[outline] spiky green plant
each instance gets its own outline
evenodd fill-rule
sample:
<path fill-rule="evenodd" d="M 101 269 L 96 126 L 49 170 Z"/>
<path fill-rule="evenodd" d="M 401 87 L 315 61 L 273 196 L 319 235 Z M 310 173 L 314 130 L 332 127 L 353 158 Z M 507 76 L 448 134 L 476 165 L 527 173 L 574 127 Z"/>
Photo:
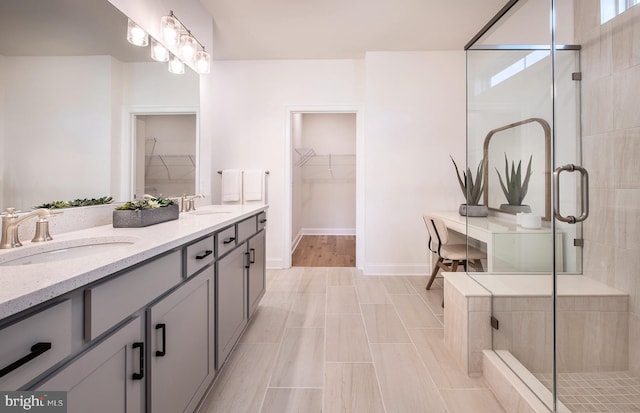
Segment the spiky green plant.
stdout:
<path fill-rule="evenodd" d="M 479 205 L 480 198 L 483 192 L 484 186 L 483 173 L 484 163 L 484 159 L 481 160 L 476 172 L 476 178 L 475 183 L 470 168 L 467 167 L 466 172 L 463 173 L 461 178 L 457 165 L 451 156 L 450 157 L 455 167 L 460 187 L 466 200 L 466 205 Z"/>
<path fill-rule="evenodd" d="M 507 200 L 509 205 L 521 205 L 527 193 L 530 178 L 532 173 L 531 169 L 532 155 L 530 157 L 526 173 L 523 182 L 521 172 L 521 162 L 520 160 L 516 169 L 513 160 L 511 164 L 511 170 L 509 173 L 509 166 L 507 157 L 505 152 L 505 174 L 506 184 L 503 180 L 497 168 L 496 169 L 499 179 L 500 184 Z"/>

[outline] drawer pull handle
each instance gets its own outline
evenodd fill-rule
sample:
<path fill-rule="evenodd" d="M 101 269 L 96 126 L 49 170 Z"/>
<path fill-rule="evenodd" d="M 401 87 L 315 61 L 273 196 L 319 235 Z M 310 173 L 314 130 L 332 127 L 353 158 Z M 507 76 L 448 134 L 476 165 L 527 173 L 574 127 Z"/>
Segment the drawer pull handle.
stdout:
<path fill-rule="evenodd" d="M 213 253 L 213 251 L 211 250 L 205 250 L 205 252 L 199 255 L 196 255 L 196 260 L 200 260 L 205 258 Z"/>
<path fill-rule="evenodd" d="M 232 237 L 224 239 L 223 243 L 226 244 L 228 244 L 234 242 L 236 238 L 235 237 Z"/>
<path fill-rule="evenodd" d="M 245 269 L 249 269 L 250 267 L 251 260 L 250 259 L 250 255 L 247 251 L 244 255 L 245 255 Z"/>
<path fill-rule="evenodd" d="M 135 342 L 132 346 L 133 349 L 139 348 L 139 373 L 133 373 L 132 378 L 134 380 L 142 380 L 144 377 L 144 343 L 142 342 Z"/>
<path fill-rule="evenodd" d="M 157 350 L 155 354 L 158 357 L 164 357 L 166 354 L 166 324 L 162 323 L 161 324 L 157 324 L 155 328 L 157 330 L 162 329 L 162 350 Z"/>
<path fill-rule="evenodd" d="M 259 223 L 260 222 L 262 224 L 267 222 L 267 219 L 266 218 L 260 219 Z"/>
<path fill-rule="evenodd" d="M 255 248 L 251 248 L 250 251 L 251 254 L 250 263 L 253 264 L 255 263 Z"/>
<path fill-rule="evenodd" d="M 3 377 L 11 372 L 15 370 L 46 352 L 52 348 L 52 344 L 49 342 L 38 342 L 31 347 L 29 354 L 14 362 L 1 370 L 0 371 L 0 377 Z"/>

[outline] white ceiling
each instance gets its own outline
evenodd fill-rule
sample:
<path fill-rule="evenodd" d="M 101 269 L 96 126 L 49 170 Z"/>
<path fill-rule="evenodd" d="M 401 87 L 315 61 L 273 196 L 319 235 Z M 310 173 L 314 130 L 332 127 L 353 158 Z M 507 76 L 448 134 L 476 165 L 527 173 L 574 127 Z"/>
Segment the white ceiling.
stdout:
<path fill-rule="evenodd" d="M 367 51 L 462 50 L 465 44 L 506 4 L 507 0 L 200 0 L 214 18 L 213 59 L 303 59 L 362 58 Z"/>

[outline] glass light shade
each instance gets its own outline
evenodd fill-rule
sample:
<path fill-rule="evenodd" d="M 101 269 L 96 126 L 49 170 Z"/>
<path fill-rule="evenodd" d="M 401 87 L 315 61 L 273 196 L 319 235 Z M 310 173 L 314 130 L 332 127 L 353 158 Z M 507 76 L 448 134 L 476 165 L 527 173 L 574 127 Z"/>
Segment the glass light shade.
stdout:
<path fill-rule="evenodd" d="M 197 72 L 201 74 L 206 74 L 210 72 L 210 54 L 203 50 L 200 50 L 196 52 L 195 64 Z"/>
<path fill-rule="evenodd" d="M 173 55 L 172 54 L 169 60 L 168 67 L 169 72 L 176 74 L 183 74 L 185 70 L 184 65 L 184 64 L 177 56 Z"/>
<path fill-rule="evenodd" d="M 169 62 L 169 52 L 163 45 L 153 38 L 151 38 L 151 56 L 155 61 L 162 62 Z"/>
<path fill-rule="evenodd" d="M 143 47 L 148 45 L 149 39 L 148 34 L 139 26 L 136 23 L 129 19 L 128 21 L 127 34 L 127 38 L 128 42 L 134 45 Z"/>
<path fill-rule="evenodd" d="M 198 46 L 196 41 L 194 37 L 189 34 L 181 35 L 180 48 L 180 53 L 183 60 L 189 62 L 193 61 L 195 57 Z"/>
<path fill-rule="evenodd" d="M 167 15 L 161 18 L 161 29 L 162 35 L 164 42 L 168 45 L 177 45 L 179 41 L 181 26 L 177 19 L 172 16 Z"/>

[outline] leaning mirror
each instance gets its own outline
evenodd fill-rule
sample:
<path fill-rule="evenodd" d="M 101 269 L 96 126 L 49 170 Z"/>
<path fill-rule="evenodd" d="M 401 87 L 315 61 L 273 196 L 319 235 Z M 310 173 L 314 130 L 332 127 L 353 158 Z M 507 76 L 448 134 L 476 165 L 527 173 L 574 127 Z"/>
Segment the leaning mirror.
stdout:
<path fill-rule="evenodd" d="M 530 118 L 493 129 L 487 134 L 483 144 L 484 164 L 484 203 L 491 209 L 508 213 L 529 212 L 539 216 L 548 221 L 550 217 L 550 150 L 551 130 L 549 124 L 542 118 Z"/>
<path fill-rule="evenodd" d="M 106 0 L 0 0 L 0 173 L 0 208 L 13 207 L 24 210 L 52 201 L 112 196 L 116 201 L 131 199 L 135 191 L 136 171 L 140 162 L 148 162 L 147 170 L 151 169 L 152 157 L 136 156 L 137 140 L 145 141 L 144 129 L 135 128 L 136 116 L 190 115 L 192 126 L 164 137 L 156 135 L 156 155 L 189 155 L 190 171 L 180 170 L 171 175 L 183 178 L 191 174 L 192 178 L 182 192 L 195 192 L 197 113 L 199 101 L 199 76 L 188 68 L 182 76 L 169 73 L 165 64 L 150 60 L 150 47 L 136 47 L 126 41 L 128 18 Z M 162 142 L 161 138 L 168 140 L 179 137 L 179 143 Z M 166 179 L 167 175 L 155 173 L 157 180 Z"/>

